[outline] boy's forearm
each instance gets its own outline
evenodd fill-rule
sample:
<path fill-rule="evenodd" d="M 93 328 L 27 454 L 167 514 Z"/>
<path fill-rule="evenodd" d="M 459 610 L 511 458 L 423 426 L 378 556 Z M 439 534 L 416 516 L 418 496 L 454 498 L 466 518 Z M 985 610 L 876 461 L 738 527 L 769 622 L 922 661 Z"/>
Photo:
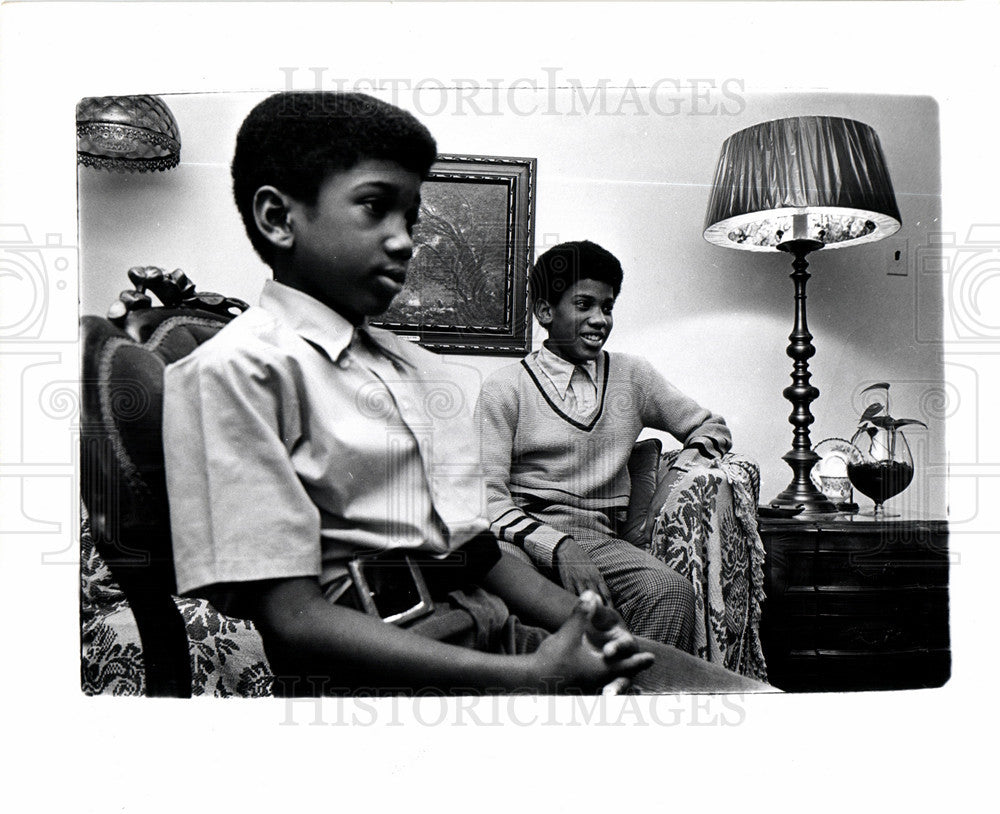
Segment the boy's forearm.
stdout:
<path fill-rule="evenodd" d="M 278 581 L 267 586 L 258 603 L 257 621 L 277 667 L 290 666 L 296 674 L 330 676 L 335 687 L 338 676 L 349 676 L 351 684 L 361 680 L 366 686 L 397 689 L 433 687 L 452 691 L 473 690 L 515 691 L 537 689 L 531 656 L 508 656 L 485 653 L 446 644 L 411 633 L 360 612 L 330 604 L 322 596 L 313 578 Z"/>
<path fill-rule="evenodd" d="M 678 389 L 644 361 L 637 372 L 638 378 L 636 385 L 645 395 L 642 418 L 644 426 L 668 432 L 688 448 L 702 448 L 708 458 L 720 457 L 730 449 L 732 440 L 730 431 L 723 417 L 712 412 Z"/>
<path fill-rule="evenodd" d="M 507 605 L 510 611 L 526 622 L 554 632 L 570 616 L 576 603 L 577 598 L 543 576 L 539 572 L 516 557 L 505 553 L 500 560 L 482 580 L 483 587 L 499 596 Z"/>

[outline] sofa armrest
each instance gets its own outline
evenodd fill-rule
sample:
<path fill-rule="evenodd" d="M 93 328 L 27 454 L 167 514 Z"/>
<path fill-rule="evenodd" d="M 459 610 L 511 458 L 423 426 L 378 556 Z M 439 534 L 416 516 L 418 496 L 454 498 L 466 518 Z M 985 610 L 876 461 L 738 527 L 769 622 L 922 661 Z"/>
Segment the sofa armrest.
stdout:
<path fill-rule="evenodd" d="M 661 511 L 673 487 L 682 479 L 683 474 L 670 469 L 681 450 L 672 450 L 662 453 L 662 446 L 658 439 L 646 439 L 636 443 L 628 465 L 632 486 L 632 490 L 623 537 L 637 547 L 648 549 L 651 540 L 654 522 Z M 760 473 L 758 464 L 750 457 L 737 453 L 727 453 L 724 459 L 726 465 L 739 467 L 746 475 L 746 481 L 751 493 L 750 498 L 754 507 L 759 501 Z"/>
<path fill-rule="evenodd" d="M 648 511 L 650 539 L 646 550 L 690 581 L 695 592 L 695 654 L 742 674 L 766 681 L 766 666 L 758 632 L 764 598 L 763 573 L 765 553 L 758 529 L 759 470 L 755 462 L 743 456 L 728 453 L 719 461 L 695 466 L 686 471 L 668 470 L 676 453 L 663 455 L 660 480 Z"/>
<path fill-rule="evenodd" d="M 179 598 L 159 591 L 151 594 L 169 604 L 178 625 L 177 636 L 154 629 L 158 619 L 142 604 L 142 594 L 124 590 L 95 547 L 86 508 L 81 513 L 81 690 L 88 695 L 166 695 L 177 696 L 206 695 L 253 697 L 271 694 L 272 674 L 260 636 L 251 622 L 222 614 L 203 599 Z M 158 657 L 163 663 L 151 671 L 149 659 Z M 169 684 L 164 677 L 176 679 Z"/>
<path fill-rule="evenodd" d="M 621 534 L 623 538 L 640 548 L 648 547 L 652 531 L 652 524 L 648 517 L 650 504 L 657 488 L 662 450 L 662 442 L 656 438 L 648 438 L 636 442 L 628 463 L 628 468 L 631 484 L 630 499 L 624 527 Z"/>

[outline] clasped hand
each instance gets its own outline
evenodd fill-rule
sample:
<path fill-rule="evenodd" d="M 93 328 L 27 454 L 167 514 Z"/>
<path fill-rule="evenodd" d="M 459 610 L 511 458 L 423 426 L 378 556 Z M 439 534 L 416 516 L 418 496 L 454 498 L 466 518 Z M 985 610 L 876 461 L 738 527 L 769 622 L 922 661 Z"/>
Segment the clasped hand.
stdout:
<path fill-rule="evenodd" d="M 654 658 L 652 653 L 641 651 L 639 641 L 627 631 L 617 613 L 602 605 L 598 596 L 593 591 L 585 591 L 580 597 L 569 619 L 551 636 L 546 639 L 535 653 L 537 675 L 541 678 L 543 690 L 553 692 L 574 689 L 585 691 L 603 690 L 607 693 L 619 693 L 628 687 L 631 677 L 650 666 Z"/>

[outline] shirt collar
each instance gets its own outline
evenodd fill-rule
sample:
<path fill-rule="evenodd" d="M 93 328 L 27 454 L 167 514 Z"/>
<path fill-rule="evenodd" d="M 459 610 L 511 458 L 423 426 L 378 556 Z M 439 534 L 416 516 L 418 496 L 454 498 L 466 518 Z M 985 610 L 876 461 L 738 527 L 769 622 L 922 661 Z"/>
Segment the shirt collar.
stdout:
<path fill-rule="evenodd" d="M 561 397 L 565 398 L 574 370 L 579 369 L 587 376 L 596 387 L 597 375 L 597 368 L 596 361 L 591 360 L 582 364 L 576 365 L 560 357 L 543 344 L 537 358 L 538 365 L 552 383 Z"/>
<path fill-rule="evenodd" d="M 260 306 L 272 314 L 307 341 L 321 348 L 333 362 L 337 360 L 353 339 L 355 326 L 343 316 L 306 293 L 273 280 L 267 280 L 259 300 Z"/>
<path fill-rule="evenodd" d="M 370 327 L 367 320 L 357 327 L 343 316 L 310 295 L 272 279 L 266 281 L 259 302 L 261 307 L 278 318 L 281 322 L 311 344 L 318 347 L 334 362 L 338 361 L 343 352 L 351 345 L 357 334 L 362 334 L 372 348 L 386 357 L 396 366 L 403 364 L 413 366 L 412 361 L 407 357 L 405 345 L 401 345 L 393 334 Z"/>

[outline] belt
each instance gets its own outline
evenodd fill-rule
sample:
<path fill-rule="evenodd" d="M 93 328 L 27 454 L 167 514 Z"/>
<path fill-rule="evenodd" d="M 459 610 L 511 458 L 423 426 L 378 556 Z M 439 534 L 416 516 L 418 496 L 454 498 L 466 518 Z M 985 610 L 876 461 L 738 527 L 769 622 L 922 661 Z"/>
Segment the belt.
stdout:
<path fill-rule="evenodd" d="M 377 617 L 388 623 L 404 626 L 433 612 L 434 603 L 419 565 L 411 555 L 389 552 L 392 556 L 377 554 L 359 557 L 347 562 L 348 577 L 332 592 L 327 592 L 327 599 L 338 604 L 345 605 Z"/>
<path fill-rule="evenodd" d="M 391 550 L 363 554 L 347 562 L 347 577 L 332 584 L 325 593 L 327 601 L 356 609 L 377 617 L 388 623 L 404 626 L 431 614 L 434 609 L 434 597 L 442 599 L 452 591 L 467 585 L 478 583 L 500 558 L 500 552 L 493 537 L 488 534 L 480 534 L 455 551 L 442 558 L 433 557 L 423 552 Z"/>

